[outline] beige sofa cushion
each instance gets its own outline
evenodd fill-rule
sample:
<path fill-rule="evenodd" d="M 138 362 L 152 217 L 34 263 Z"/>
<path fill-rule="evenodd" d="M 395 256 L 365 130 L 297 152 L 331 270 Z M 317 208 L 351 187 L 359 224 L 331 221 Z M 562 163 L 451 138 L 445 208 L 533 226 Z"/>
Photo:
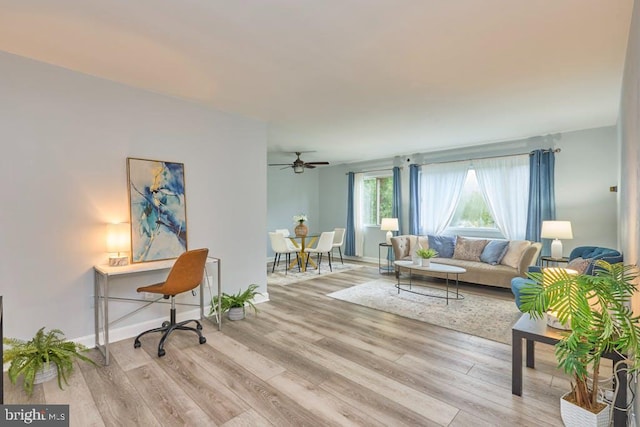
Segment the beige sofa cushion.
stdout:
<path fill-rule="evenodd" d="M 513 268 L 519 268 L 520 261 L 525 250 L 531 245 L 531 241 L 521 240 L 512 240 L 509 244 L 509 248 L 504 256 L 501 261 L 500 264 L 512 267 Z"/>

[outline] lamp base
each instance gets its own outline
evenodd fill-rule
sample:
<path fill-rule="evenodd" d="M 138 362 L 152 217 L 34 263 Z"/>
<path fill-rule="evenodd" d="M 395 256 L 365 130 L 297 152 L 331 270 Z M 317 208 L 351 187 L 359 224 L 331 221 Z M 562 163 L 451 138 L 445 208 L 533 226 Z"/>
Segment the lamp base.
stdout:
<path fill-rule="evenodd" d="M 387 231 L 386 236 L 386 242 L 387 244 L 391 244 L 391 239 L 393 236 L 393 235 L 392 231 Z"/>
<path fill-rule="evenodd" d="M 562 242 L 558 239 L 554 239 L 551 244 L 551 257 L 555 259 L 562 259 L 563 249 Z"/>
<path fill-rule="evenodd" d="M 125 266 L 129 264 L 129 260 L 128 256 L 110 256 L 109 259 L 109 266 Z"/>

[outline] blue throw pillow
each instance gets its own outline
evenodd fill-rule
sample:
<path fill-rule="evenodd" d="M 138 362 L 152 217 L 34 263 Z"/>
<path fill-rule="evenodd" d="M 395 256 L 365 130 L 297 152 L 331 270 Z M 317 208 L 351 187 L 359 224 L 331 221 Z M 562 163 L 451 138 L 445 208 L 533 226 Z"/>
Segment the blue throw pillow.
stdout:
<path fill-rule="evenodd" d="M 438 257 L 445 258 L 452 258 L 454 253 L 456 240 L 456 236 L 434 235 L 428 235 L 429 248 L 435 249 L 438 253 Z"/>
<path fill-rule="evenodd" d="M 490 240 L 484 249 L 480 256 L 481 261 L 492 265 L 496 265 L 500 263 L 507 251 L 509 246 L 509 240 Z"/>

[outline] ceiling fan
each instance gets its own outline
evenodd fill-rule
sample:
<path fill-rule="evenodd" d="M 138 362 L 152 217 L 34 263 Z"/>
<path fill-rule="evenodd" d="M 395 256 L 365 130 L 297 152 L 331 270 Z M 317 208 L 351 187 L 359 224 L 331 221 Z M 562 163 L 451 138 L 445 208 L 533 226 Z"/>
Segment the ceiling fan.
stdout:
<path fill-rule="evenodd" d="M 289 167 L 293 168 L 295 173 L 303 173 L 305 168 L 313 169 L 318 165 L 329 165 L 329 162 L 305 162 L 300 159 L 300 155 L 304 152 L 295 152 L 296 156 L 297 156 L 296 160 L 292 163 L 280 164 L 269 164 L 269 166 L 286 166 L 281 169 L 285 169 Z"/>

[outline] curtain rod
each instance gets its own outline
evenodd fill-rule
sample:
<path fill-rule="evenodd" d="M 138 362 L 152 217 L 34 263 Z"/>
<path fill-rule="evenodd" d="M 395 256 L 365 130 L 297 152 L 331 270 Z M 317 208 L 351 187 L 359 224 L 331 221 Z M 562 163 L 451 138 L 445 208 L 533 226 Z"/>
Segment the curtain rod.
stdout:
<path fill-rule="evenodd" d="M 373 170 L 369 170 L 354 172 L 352 173 L 365 173 L 376 172 L 387 171 L 391 171 L 393 170 L 393 166 L 392 168 L 378 169 Z M 401 166 L 398 167 L 402 170 L 404 168 Z M 352 172 L 348 172 L 344 174 L 347 175 Z"/>
<path fill-rule="evenodd" d="M 529 156 L 533 155 L 536 150 L 534 150 L 527 153 L 520 153 L 504 155 L 497 156 L 493 156 L 479 157 L 447 161 L 439 162 L 423 163 L 419 165 L 421 166 L 431 164 L 450 163 L 462 161 L 469 161 L 486 159 L 495 158 L 500 158 L 518 156 L 528 154 Z M 559 153 L 562 150 L 559 148 L 551 148 L 547 149 L 542 149 L 541 151 L 546 153 L 547 152 Z"/>

